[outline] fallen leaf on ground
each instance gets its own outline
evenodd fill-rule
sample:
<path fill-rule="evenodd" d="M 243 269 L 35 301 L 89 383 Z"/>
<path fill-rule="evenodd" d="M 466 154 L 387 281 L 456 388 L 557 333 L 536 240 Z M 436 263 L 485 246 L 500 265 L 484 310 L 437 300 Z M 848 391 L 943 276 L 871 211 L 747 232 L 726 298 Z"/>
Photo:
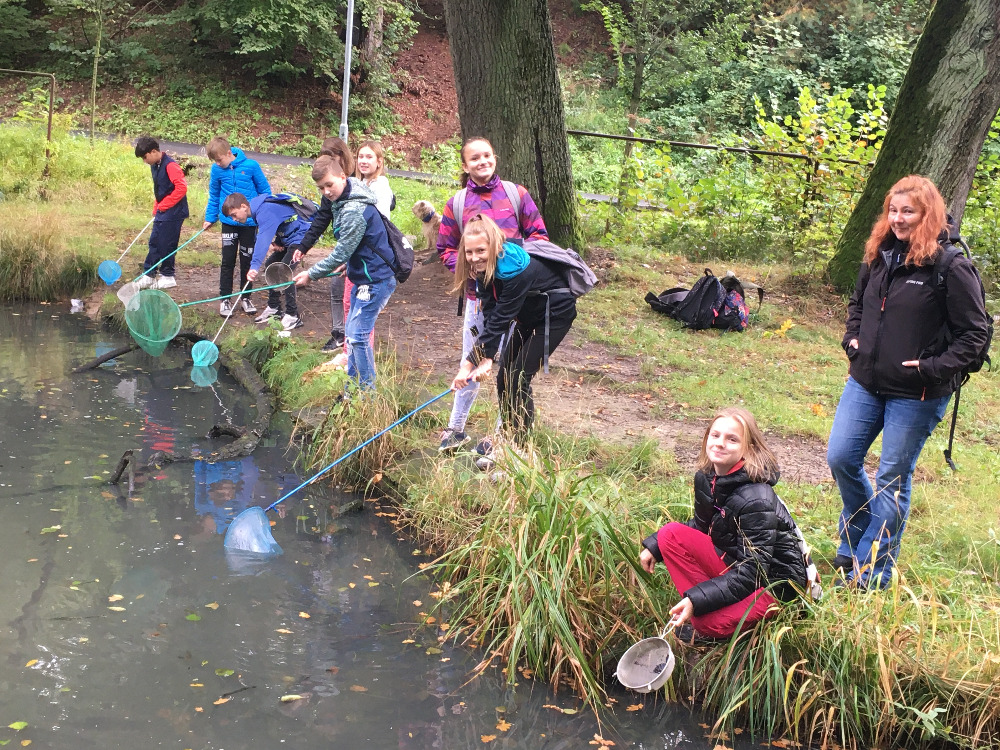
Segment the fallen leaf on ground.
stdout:
<path fill-rule="evenodd" d="M 355 692 L 366 692 L 369 690 L 365 687 L 360 685 L 350 685 L 350 691 Z"/>

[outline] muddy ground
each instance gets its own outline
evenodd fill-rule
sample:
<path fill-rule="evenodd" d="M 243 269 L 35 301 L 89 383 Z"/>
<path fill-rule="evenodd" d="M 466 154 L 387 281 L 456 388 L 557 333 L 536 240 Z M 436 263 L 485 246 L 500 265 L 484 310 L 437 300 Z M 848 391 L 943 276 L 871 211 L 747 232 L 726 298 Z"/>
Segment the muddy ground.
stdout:
<path fill-rule="evenodd" d="M 572 330 L 550 360 L 550 375 L 539 373 L 534 382 L 538 421 L 573 436 L 595 436 L 605 441 L 631 443 L 648 438 L 656 440 L 663 449 L 673 451 L 682 467 L 689 468 L 696 458 L 702 423 L 670 415 L 674 405 L 666 393 L 646 387 L 640 377 L 640 360 L 608 347 L 584 340 Z M 418 263 L 410 279 L 398 288 L 379 319 L 376 332 L 380 349 L 394 348 L 400 361 L 425 374 L 435 388 L 443 386 L 456 370 L 461 356 L 460 324 L 456 298 L 448 292 L 453 277 L 436 258 L 426 264 L 419 263 L 427 254 L 418 250 Z M 814 439 L 772 435 L 768 442 L 780 457 L 784 481 L 811 483 L 830 481 L 823 442 Z M 305 325 L 291 334 L 321 347 L 329 339 L 330 315 L 329 281 L 318 281 L 298 291 L 299 311 Z M 178 286 L 169 293 L 178 302 L 208 298 L 218 295 L 218 268 L 189 268 L 180 260 L 177 267 Z M 198 250 L 219 249 L 216 228 L 198 241 Z M 251 316 L 236 313 L 226 328 L 256 327 Z M 104 292 L 102 288 L 91 297 L 89 308 L 96 311 Z M 265 293 L 254 294 L 254 302 L 261 311 L 266 304 Z M 308 264 L 324 256 L 319 247 L 305 259 Z M 469 431 L 477 438 L 486 425 L 472 424 Z M 487 387 L 480 394 L 495 400 L 495 389 Z M 218 311 L 218 303 L 207 303 L 203 309 Z M 436 430 L 427 436 L 428 442 L 437 440 Z"/>

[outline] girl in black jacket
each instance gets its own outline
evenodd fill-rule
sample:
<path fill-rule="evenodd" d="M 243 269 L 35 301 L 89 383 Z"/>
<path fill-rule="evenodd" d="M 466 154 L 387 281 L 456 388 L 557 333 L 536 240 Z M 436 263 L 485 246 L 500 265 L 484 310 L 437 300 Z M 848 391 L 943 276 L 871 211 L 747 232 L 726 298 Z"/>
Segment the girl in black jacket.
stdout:
<path fill-rule="evenodd" d="M 524 443 L 532 425 L 534 414 L 531 380 L 568 332 L 576 315 L 576 301 L 567 288 L 567 281 L 558 267 L 530 256 L 523 247 L 507 240 L 495 222 L 485 215 L 477 215 L 467 222 L 459 245 L 456 262 L 454 291 L 464 295 L 467 279 L 476 279 L 476 296 L 481 302 L 484 320 L 482 330 L 477 332 L 473 349 L 462 362 L 452 384 L 453 390 L 458 391 L 469 383 L 489 377 L 499 356 L 501 361 L 497 374 L 497 389 L 503 427 L 517 443 Z M 487 471 L 494 463 L 491 444 L 476 465 Z"/>
<path fill-rule="evenodd" d="M 850 362 L 850 374 L 837 408 L 829 440 L 827 459 L 844 503 L 840 521 L 840 543 L 833 567 L 842 569 L 846 581 L 864 588 L 885 588 L 890 582 L 909 512 L 912 474 L 924 443 L 944 415 L 951 393 L 958 387 L 961 374 L 986 343 L 988 322 L 980 284 L 969 259 L 949 248 L 945 202 L 931 180 L 915 175 L 901 179 L 890 190 L 868 240 L 855 291 L 850 300 L 843 346 Z M 883 440 L 874 489 L 865 471 L 864 458 L 880 432 Z M 945 251 L 954 256 L 939 278 L 934 265 Z"/>
<path fill-rule="evenodd" d="M 752 413 L 734 406 L 718 412 L 703 437 L 694 483 L 695 496 L 694 517 L 687 524 L 670 522 L 644 541 L 639 564 L 651 574 L 656 562 L 663 562 L 683 599 L 671 609 L 671 626 L 679 627 L 690 621 L 696 635 L 723 638 L 777 613 L 781 602 L 793 601 L 807 586 L 806 567 L 796 534 L 796 524 L 772 488 L 779 478 L 777 459 L 766 446 Z"/>

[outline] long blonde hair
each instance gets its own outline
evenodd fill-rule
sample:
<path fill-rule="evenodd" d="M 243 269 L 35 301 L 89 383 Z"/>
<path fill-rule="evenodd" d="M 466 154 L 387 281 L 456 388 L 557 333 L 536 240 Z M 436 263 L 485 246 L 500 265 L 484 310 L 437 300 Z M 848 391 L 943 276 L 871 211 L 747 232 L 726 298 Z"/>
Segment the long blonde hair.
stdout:
<path fill-rule="evenodd" d="M 355 169 L 354 176 L 367 184 L 369 184 L 379 177 L 385 174 L 385 152 L 384 148 L 380 142 L 373 140 L 366 140 L 359 145 L 356 154 L 359 154 L 362 148 L 368 148 L 375 154 L 377 161 L 376 171 L 368 178 L 361 173 L 360 168 L 357 164 L 357 158 L 355 155 Z"/>
<path fill-rule="evenodd" d="M 471 236 L 486 236 L 488 243 L 488 256 L 484 282 L 487 286 L 492 282 L 496 271 L 497 259 L 503 255 L 503 247 L 506 237 L 494 221 L 489 217 L 483 214 L 477 214 L 466 222 L 462 236 L 457 249 L 455 273 L 455 283 L 453 291 L 463 294 L 467 287 L 467 281 L 475 276 L 467 259 L 465 250 L 467 238 Z"/>
<path fill-rule="evenodd" d="M 752 413 L 740 407 L 726 407 L 716 412 L 704 433 L 698 458 L 696 464 L 696 469 L 705 472 L 714 472 L 714 466 L 707 455 L 707 443 L 710 432 L 716 421 L 722 418 L 730 418 L 740 424 L 743 432 L 743 454 L 744 468 L 753 482 L 765 482 L 779 474 L 778 460 L 765 443 L 763 434 L 759 428 Z"/>
<path fill-rule="evenodd" d="M 946 228 L 947 216 L 945 202 L 937 188 L 931 180 L 919 175 L 909 175 L 896 182 L 890 189 L 885 197 L 882 211 L 873 226 L 872 231 L 865 245 L 864 262 L 870 265 L 874 261 L 882 247 L 894 236 L 888 219 L 889 205 L 893 197 L 906 194 L 922 213 L 921 222 L 912 232 L 905 263 L 920 266 L 934 262 L 938 249 L 938 239 L 941 232 Z"/>

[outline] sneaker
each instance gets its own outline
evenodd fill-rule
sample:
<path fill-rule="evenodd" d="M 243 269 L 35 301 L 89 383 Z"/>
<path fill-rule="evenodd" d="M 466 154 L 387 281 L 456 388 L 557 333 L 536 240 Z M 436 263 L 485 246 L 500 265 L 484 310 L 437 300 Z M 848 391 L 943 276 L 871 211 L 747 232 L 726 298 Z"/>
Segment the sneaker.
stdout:
<path fill-rule="evenodd" d="M 153 285 L 153 288 L 162 290 L 176 287 L 177 283 L 174 276 L 170 276 L 160 275 Z"/>
<path fill-rule="evenodd" d="M 486 456 L 492 453 L 494 446 L 492 438 L 482 438 L 473 450 L 481 456 Z"/>
<path fill-rule="evenodd" d="M 281 315 L 281 310 L 267 306 L 254 320 L 255 323 L 263 323 L 273 318 Z"/>
<path fill-rule="evenodd" d="M 452 428 L 447 428 L 442 433 L 439 448 L 439 452 L 450 452 L 455 450 L 463 445 L 471 439 L 465 432 L 457 431 Z"/>
<path fill-rule="evenodd" d="M 284 331 L 291 331 L 303 326 L 304 324 L 298 316 L 285 315 L 280 319 Z"/>
<path fill-rule="evenodd" d="M 496 463 L 494 454 L 490 453 L 476 458 L 475 465 L 480 471 L 489 472 L 495 467 Z"/>
<path fill-rule="evenodd" d="M 220 316 L 228 318 L 233 314 L 233 308 L 232 304 L 230 300 L 225 300 L 221 302 L 219 312 Z"/>
<path fill-rule="evenodd" d="M 321 351 L 326 352 L 334 352 L 342 349 L 344 342 L 344 333 L 337 332 L 330 336 L 330 339 L 322 346 Z"/>
<path fill-rule="evenodd" d="M 253 315 L 257 313 L 257 308 L 249 297 L 245 297 L 240 300 L 241 307 L 244 313 L 248 315 Z"/>
<path fill-rule="evenodd" d="M 156 283 L 156 278 L 146 275 L 142 275 L 134 283 L 136 288 L 140 290 L 154 287 Z"/>

